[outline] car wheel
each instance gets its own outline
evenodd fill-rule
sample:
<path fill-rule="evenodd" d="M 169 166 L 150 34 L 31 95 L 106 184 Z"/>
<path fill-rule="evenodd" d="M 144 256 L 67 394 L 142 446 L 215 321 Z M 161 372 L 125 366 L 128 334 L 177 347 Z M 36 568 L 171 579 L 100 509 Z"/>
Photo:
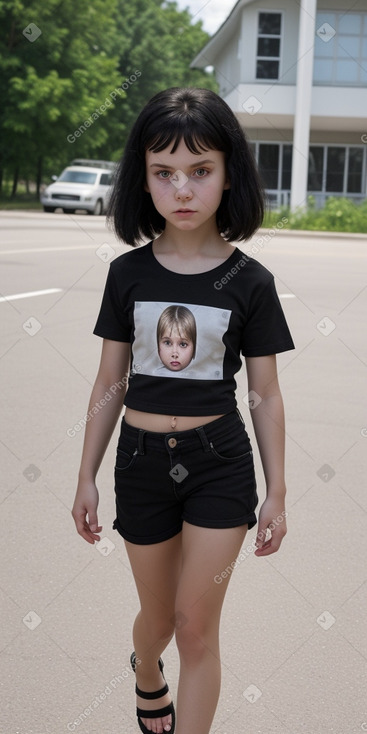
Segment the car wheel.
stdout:
<path fill-rule="evenodd" d="M 73 214 L 75 213 L 75 209 L 67 209 L 63 208 L 63 212 L 66 214 Z"/>
<path fill-rule="evenodd" d="M 43 207 L 44 211 L 44 212 L 53 213 L 55 212 L 55 207 L 45 206 Z"/>
<path fill-rule="evenodd" d="M 103 212 L 103 204 L 102 200 L 98 199 L 93 210 L 88 212 L 91 215 L 100 216 Z"/>

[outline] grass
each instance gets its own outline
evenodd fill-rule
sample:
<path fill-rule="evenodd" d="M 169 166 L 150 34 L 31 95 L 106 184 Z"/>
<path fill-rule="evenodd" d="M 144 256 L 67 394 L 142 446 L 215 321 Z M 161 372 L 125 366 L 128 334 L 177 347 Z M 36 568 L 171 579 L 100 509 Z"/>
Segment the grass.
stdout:
<path fill-rule="evenodd" d="M 19 194 L 13 199 L 4 196 L 0 197 L 0 210 L 27 210 L 31 209 L 35 211 L 43 211 L 43 208 L 39 200 L 35 198 L 35 194 Z"/>
<path fill-rule="evenodd" d="M 43 209 L 35 190 L 35 183 L 30 184 L 30 191 L 27 192 L 25 184 L 22 180 L 19 182 L 16 196 L 12 199 L 10 196 L 12 185 L 11 181 L 4 181 L 2 189 L 3 192 L 0 196 L 0 210 L 29 210 L 42 211 Z"/>
<path fill-rule="evenodd" d="M 278 222 L 284 218 L 288 220 L 284 225 L 284 228 L 295 230 L 302 230 L 334 232 L 367 233 L 367 198 L 361 204 L 355 204 L 351 199 L 335 197 L 330 197 L 322 209 L 316 209 L 314 197 L 309 197 L 308 206 L 307 211 L 301 210 L 294 212 L 290 212 L 289 208 L 283 208 L 267 212 L 262 226 L 268 228 L 274 228 Z"/>

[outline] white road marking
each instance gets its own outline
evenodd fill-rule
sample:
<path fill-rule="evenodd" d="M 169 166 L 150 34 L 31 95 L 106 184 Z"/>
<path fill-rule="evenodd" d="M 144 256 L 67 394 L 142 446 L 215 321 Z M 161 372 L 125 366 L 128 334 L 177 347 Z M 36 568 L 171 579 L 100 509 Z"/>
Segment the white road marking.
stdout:
<path fill-rule="evenodd" d="M 93 249 L 97 249 L 98 245 L 98 241 L 93 245 L 87 245 L 71 246 L 67 247 L 63 246 L 58 247 L 30 248 L 18 249 L 4 250 L 0 251 L 0 256 L 3 255 L 26 254 L 31 253 L 48 252 L 67 251 Z"/>
<path fill-rule="evenodd" d="M 5 302 L 15 300 L 32 297 L 36 296 L 45 295 L 61 292 L 64 289 L 58 288 L 50 288 L 50 289 L 28 292 L 6 296 L 4 297 L 0 297 L 0 302 Z"/>
<path fill-rule="evenodd" d="M 296 297 L 295 294 L 291 293 L 285 293 L 283 294 L 278 294 L 279 296 L 279 298 L 283 298 L 285 299 L 290 298 L 294 298 Z"/>

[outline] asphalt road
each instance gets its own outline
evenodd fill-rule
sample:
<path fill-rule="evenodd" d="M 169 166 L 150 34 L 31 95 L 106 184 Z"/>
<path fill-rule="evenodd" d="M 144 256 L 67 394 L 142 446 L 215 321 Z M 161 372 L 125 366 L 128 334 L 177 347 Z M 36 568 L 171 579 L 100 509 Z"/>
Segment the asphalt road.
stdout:
<path fill-rule="evenodd" d="M 1 298 L 0 306 L 1 334 L 0 368 L 2 383 L 1 436 L 1 570 L 0 587 L 2 614 L 0 653 L 2 700 L 0 711 L 0 729 L 5 734 L 63 734 L 71 730 L 87 734 L 136 734 L 134 682 L 128 663 L 131 650 L 131 625 L 139 606 L 122 539 L 111 528 L 114 517 L 113 470 L 116 435 L 112 441 L 99 474 L 100 520 L 103 525 L 101 547 L 90 547 L 76 535 L 71 514 L 83 435 L 75 428 L 83 418 L 98 365 L 101 341 L 92 334 L 110 258 L 124 251 L 100 217 L 20 212 L 0 212 L 1 246 Z M 233 573 L 222 617 L 222 694 L 211 732 L 220 734 L 358 734 L 367 730 L 366 666 L 367 654 L 366 479 L 367 425 L 366 402 L 366 236 L 300 235 L 282 232 L 262 233 L 242 246 L 273 272 L 297 350 L 279 356 L 278 361 L 287 419 L 288 534 L 278 554 L 265 558 L 254 557 L 251 545 L 256 530 L 247 535 L 241 561 Z M 179 660 L 173 642 L 164 655 L 166 676 L 175 695 Z M 239 375 L 237 398 L 252 437 L 244 372 Z M 259 497 L 264 498 L 264 484 L 257 454 Z"/>

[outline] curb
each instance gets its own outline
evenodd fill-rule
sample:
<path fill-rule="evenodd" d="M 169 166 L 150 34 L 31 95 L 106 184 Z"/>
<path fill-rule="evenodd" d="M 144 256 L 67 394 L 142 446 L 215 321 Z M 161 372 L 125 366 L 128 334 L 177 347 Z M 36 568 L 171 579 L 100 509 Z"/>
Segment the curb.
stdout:
<path fill-rule="evenodd" d="M 341 232 L 327 231 L 305 230 L 301 230 L 285 228 L 279 229 L 275 226 L 266 228 L 263 227 L 259 228 L 253 237 L 258 233 L 261 235 L 269 233 L 269 230 L 274 230 L 278 236 L 280 234 L 289 237 L 295 236 L 299 237 L 323 237 L 327 238 L 334 237 L 337 239 L 367 239 L 367 233 L 357 233 Z M 11 216 L 19 214 L 23 215 L 34 214 L 44 214 L 43 210 L 31 209 L 0 209 L 0 216 L 5 215 L 9 215 Z"/>
<path fill-rule="evenodd" d="M 276 227 L 260 228 L 257 232 L 265 234 L 274 229 L 277 235 L 281 234 L 282 235 L 290 236 L 294 235 L 298 237 L 328 237 L 326 238 L 334 237 L 338 239 L 367 239 L 367 233 L 356 233 L 342 232 L 326 231 L 306 230 L 288 229 L 284 228 L 280 229 Z"/>

